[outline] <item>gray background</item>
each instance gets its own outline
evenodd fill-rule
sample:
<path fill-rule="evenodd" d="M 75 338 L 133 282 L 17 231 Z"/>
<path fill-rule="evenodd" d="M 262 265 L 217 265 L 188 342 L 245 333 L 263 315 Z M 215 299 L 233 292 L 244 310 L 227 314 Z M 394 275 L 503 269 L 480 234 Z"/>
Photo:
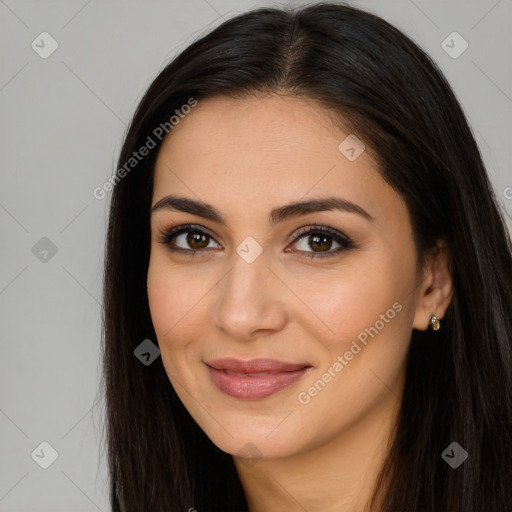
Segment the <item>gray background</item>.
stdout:
<path fill-rule="evenodd" d="M 0 43 L 3 50 L 0 77 L 1 186 L 0 195 L 1 264 L 0 269 L 0 324 L 2 329 L 0 367 L 0 511 L 108 511 L 104 449 L 101 443 L 102 404 L 98 389 L 100 365 L 101 279 L 107 206 L 111 193 L 103 200 L 94 199 L 92 190 L 104 183 L 114 169 L 125 128 L 141 95 L 164 64 L 195 38 L 236 13 L 275 2 L 220 0 L 167 1 L 163 2 L 81 0 L 65 2 L 0 0 Z M 511 117 L 512 105 L 512 2 L 508 0 L 452 1 L 353 1 L 384 17 L 419 43 L 441 67 L 454 89 L 473 128 L 498 195 L 512 227 Z M 454 60 L 440 45 L 455 30 L 470 44 L 467 50 Z M 42 46 L 39 35 L 46 30 L 60 45 L 50 57 L 43 59 L 31 47 L 32 40 Z M 47 441 L 59 455 L 47 470 L 34 461 L 50 460 L 51 452 L 39 443 Z M 47 245 L 46 236 L 58 251 L 43 253 Z"/>

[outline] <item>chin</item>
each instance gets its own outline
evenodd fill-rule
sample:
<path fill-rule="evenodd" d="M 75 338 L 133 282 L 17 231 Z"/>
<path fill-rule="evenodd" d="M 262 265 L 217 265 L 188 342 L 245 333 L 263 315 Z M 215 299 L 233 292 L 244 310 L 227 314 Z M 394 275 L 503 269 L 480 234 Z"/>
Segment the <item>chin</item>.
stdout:
<path fill-rule="evenodd" d="M 232 409 L 223 414 L 221 407 L 214 407 L 213 410 L 217 411 L 214 421 L 205 411 L 193 411 L 195 420 L 208 437 L 219 449 L 236 457 L 247 458 L 275 459 L 288 457 L 306 450 L 310 444 L 309 439 L 314 439 L 317 435 L 308 435 L 305 431 L 304 419 L 297 411 L 280 409 L 279 415 L 263 416 L 254 412 L 241 413 Z M 199 416 L 194 414 L 199 412 Z"/>

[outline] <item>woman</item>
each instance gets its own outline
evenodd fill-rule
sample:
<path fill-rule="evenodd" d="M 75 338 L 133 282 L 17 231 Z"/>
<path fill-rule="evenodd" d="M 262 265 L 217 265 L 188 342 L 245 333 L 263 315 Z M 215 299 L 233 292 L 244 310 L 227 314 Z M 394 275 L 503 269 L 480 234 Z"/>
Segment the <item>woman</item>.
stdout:
<path fill-rule="evenodd" d="M 512 342 L 512 268 L 511 243 L 471 130 L 449 85 L 431 59 L 407 37 L 379 17 L 345 5 L 324 3 L 296 10 L 262 8 L 230 19 L 185 49 L 156 78 L 138 106 L 122 148 L 112 196 L 106 253 L 104 300 L 104 370 L 112 511 L 285 511 L 471 512 L 511 510 Z"/>

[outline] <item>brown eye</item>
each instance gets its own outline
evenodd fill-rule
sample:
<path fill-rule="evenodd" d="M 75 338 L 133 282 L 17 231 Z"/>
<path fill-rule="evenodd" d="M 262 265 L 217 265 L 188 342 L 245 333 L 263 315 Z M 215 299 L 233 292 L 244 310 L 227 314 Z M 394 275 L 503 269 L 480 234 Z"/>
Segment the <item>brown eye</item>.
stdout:
<path fill-rule="evenodd" d="M 204 231 L 192 225 L 186 225 L 173 228 L 163 234 L 159 241 L 164 244 L 169 246 L 169 249 L 173 251 L 188 253 L 193 253 L 201 251 L 208 248 L 213 240 L 214 241 L 213 237 Z"/>
<path fill-rule="evenodd" d="M 319 250 L 322 252 L 331 248 L 333 242 L 332 237 L 324 235 L 310 235 L 308 243 L 309 247 L 314 250 Z"/>
<path fill-rule="evenodd" d="M 193 232 L 191 231 L 177 237 L 176 240 L 177 240 L 184 235 L 186 235 L 185 240 L 189 247 L 193 249 L 202 249 L 208 247 L 208 242 L 209 236 L 205 234 L 198 232 Z"/>
<path fill-rule="evenodd" d="M 296 237 L 293 244 L 296 245 L 303 256 L 312 258 L 319 257 L 326 257 L 333 256 L 342 252 L 347 249 L 354 247 L 352 241 L 344 234 L 334 229 L 327 226 L 318 226 L 314 227 L 309 227 L 301 231 Z M 333 251 L 333 244 L 336 244 Z"/>

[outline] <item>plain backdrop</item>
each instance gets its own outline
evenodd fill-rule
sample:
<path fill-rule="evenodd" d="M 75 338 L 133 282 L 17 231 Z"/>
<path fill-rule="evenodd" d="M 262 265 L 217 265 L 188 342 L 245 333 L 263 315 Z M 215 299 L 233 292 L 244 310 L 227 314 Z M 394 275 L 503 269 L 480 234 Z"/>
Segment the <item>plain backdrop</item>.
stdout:
<path fill-rule="evenodd" d="M 0 223 L 1 235 L 0 296 L 1 351 L 0 369 L 0 512 L 65 512 L 108 511 L 105 456 L 101 440 L 101 403 L 97 403 L 100 368 L 101 284 L 106 216 L 111 192 L 102 201 L 93 197 L 93 189 L 102 185 L 113 172 L 127 124 L 140 97 L 161 68 L 192 41 L 227 18 L 255 7 L 277 5 L 273 2 L 223 0 L 149 1 L 74 0 L 66 2 L 0 0 L 0 45 L 2 49 L 0 76 Z M 351 2 L 384 17 L 421 45 L 440 66 L 455 91 L 473 129 L 500 201 L 509 218 L 512 212 L 511 131 L 512 95 L 512 2 L 508 0 L 449 1 L 389 0 Z M 468 44 L 468 48 L 455 59 L 443 49 L 443 41 L 457 31 L 453 52 Z"/>

